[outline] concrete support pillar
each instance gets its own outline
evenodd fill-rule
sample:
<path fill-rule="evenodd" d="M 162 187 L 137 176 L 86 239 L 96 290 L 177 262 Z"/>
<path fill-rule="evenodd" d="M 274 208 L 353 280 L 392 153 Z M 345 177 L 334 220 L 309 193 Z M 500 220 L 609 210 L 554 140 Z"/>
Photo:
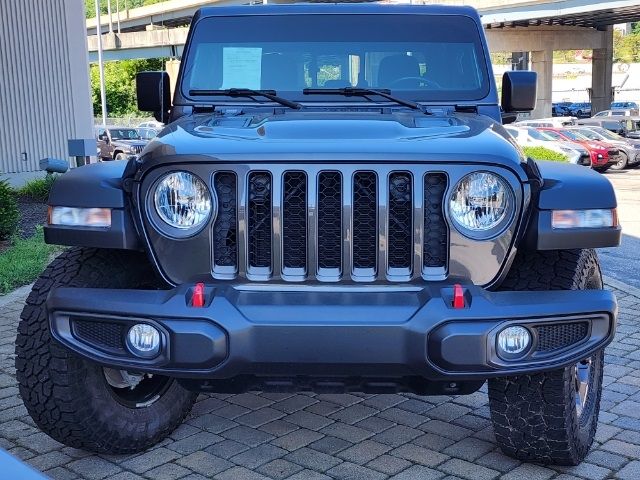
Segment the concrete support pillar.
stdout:
<path fill-rule="evenodd" d="M 553 50 L 547 49 L 540 51 L 535 51 L 531 52 L 531 69 L 538 73 L 537 98 L 537 102 L 535 110 L 531 112 L 531 118 L 546 118 L 552 116 L 552 94 L 553 72 Z"/>
<path fill-rule="evenodd" d="M 613 26 L 608 26 L 606 31 L 603 32 L 604 38 L 604 48 L 596 49 L 593 50 L 592 68 L 592 91 L 591 95 L 592 109 L 592 114 L 608 109 L 613 99 L 612 88 L 613 47 Z"/>

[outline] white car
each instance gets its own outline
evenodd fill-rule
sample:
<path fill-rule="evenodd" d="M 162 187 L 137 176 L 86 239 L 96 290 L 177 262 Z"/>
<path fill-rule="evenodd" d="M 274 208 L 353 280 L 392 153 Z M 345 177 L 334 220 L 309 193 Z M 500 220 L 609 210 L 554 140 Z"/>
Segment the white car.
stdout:
<path fill-rule="evenodd" d="M 516 141 L 521 147 L 529 146 L 531 147 L 540 146 L 559 153 L 566 155 L 570 163 L 586 166 L 591 166 L 590 155 L 587 149 L 576 143 L 558 141 L 544 132 L 540 131 L 533 127 L 509 126 L 504 127 L 508 132 Z"/>
<path fill-rule="evenodd" d="M 158 131 L 162 129 L 164 126 L 164 124 L 160 122 L 154 120 L 150 120 L 142 123 L 137 126 L 136 128 L 150 128 Z"/>
<path fill-rule="evenodd" d="M 564 117 L 555 117 L 521 121 L 512 124 L 519 127 L 527 127 L 525 126 L 536 127 L 563 128 L 570 126 L 576 125 L 577 117 L 562 116 Z"/>

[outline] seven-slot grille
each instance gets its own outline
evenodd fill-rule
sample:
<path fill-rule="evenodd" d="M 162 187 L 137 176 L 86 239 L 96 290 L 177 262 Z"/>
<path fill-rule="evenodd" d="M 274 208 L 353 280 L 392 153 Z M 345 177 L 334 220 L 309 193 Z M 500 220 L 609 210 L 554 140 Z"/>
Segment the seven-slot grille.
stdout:
<path fill-rule="evenodd" d="M 310 173 L 294 170 L 278 171 L 253 170 L 247 171 L 219 171 L 213 175 L 213 186 L 218 199 L 218 214 L 212 230 L 213 276 L 220 279 L 232 279 L 241 276 L 250 280 L 263 281 L 279 278 L 288 281 L 301 281 L 315 278 L 321 281 L 408 281 L 415 278 L 445 279 L 448 265 L 449 231 L 443 213 L 444 196 L 447 188 L 447 176 L 440 172 L 428 172 L 420 177 L 405 171 L 374 172 L 366 170 L 344 171 L 322 170 Z"/>

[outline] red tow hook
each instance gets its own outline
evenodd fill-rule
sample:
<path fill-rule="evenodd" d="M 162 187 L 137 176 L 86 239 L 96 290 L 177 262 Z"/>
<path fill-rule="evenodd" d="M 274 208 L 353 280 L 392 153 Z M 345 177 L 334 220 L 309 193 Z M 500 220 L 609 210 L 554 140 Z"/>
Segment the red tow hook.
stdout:
<path fill-rule="evenodd" d="M 197 283 L 194 288 L 193 292 L 192 301 L 192 307 L 199 308 L 204 307 L 205 301 L 205 287 L 204 283 Z"/>
<path fill-rule="evenodd" d="M 453 288 L 454 289 L 453 296 L 453 309 L 464 309 L 465 307 L 464 290 L 460 284 L 455 284 Z"/>

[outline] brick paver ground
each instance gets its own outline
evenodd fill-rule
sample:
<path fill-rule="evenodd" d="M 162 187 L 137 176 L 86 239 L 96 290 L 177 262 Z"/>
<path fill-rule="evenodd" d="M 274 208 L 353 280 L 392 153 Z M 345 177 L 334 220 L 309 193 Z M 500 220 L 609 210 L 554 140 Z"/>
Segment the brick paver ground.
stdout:
<path fill-rule="evenodd" d="M 490 423 L 486 387 L 473 395 L 456 397 L 420 397 L 412 395 L 346 395 L 283 394 L 201 395 L 187 421 L 166 440 L 145 453 L 131 456 L 98 456 L 61 445 L 37 430 L 22 404 L 16 386 L 14 363 L 14 341 L 22 297 L 0 307 L 0 446 L 53 478 L 62 479 L 160 480 L 216 478 L 222 480 L 282 479 L 299 480 L 341 479 L 372 480 L 392 478 L 397 480 L 446 479 L 490 480 L 495 479 L 555 480 L 620 478 L 626 480 L 640 480 L 640 297 L 617 290 L 620 308 L 617 338 L 607 350 L 602 408 L 595 444 L 584 463 L 573 468 L 555 468 L 520 463 L 501 454 L 496 447 Z"/>

